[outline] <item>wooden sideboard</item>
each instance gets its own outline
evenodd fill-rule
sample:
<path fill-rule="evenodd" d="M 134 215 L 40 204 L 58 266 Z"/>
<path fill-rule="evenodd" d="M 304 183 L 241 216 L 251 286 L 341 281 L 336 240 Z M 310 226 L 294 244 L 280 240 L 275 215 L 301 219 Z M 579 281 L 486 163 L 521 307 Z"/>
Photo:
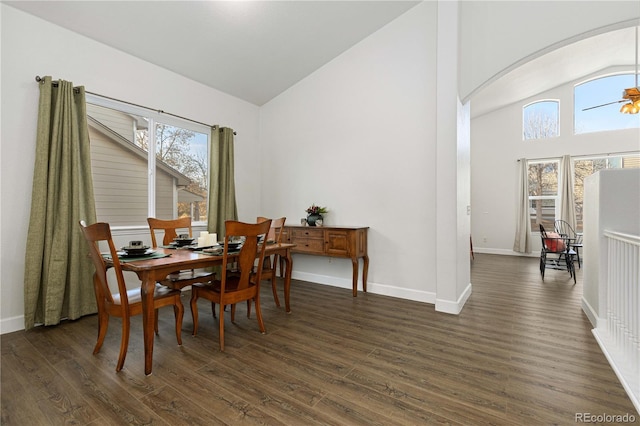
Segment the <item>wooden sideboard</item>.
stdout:
<path fill-rule="evenodd" d="M 351 258 L 353 269 L 352 283 L 353 297 L 357 297 L 358 281 L 359 258 L 363 258 L 363 291 L 367 292 L 367 279 L 369 259 L 367 249 L 367 235 L 368 227 L 328 226 L 317 227 L 307 226 L 285 225 L 282 236 L 282 243 L 296 244 L 291 253 L 298 253 L 341 258 Z"/>

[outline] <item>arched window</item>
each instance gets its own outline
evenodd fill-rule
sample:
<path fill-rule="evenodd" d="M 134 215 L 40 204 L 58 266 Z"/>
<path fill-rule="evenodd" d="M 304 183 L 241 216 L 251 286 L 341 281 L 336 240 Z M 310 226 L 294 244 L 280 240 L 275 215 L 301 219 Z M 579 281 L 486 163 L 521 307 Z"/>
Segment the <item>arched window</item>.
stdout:
<path fill-rule="evenodd" d="M 523 107 L 523 140 L 540 139 L 545 139 L 559 136 L 559 101 L 555 100 L 544 100 L 531 103 Z"/>
<path fill-rule="evenodd" d="M 640 127 L 640 114 L 624 114 L 619 111 L 622 103 L 616 102 L 622 99 L 622 90 L 635 86 L 635 74 L 618 74 L 594 79 L 575 86 L 574 91 L 574 133 L 579 134 L 603 131 L 617 130 Z"/>

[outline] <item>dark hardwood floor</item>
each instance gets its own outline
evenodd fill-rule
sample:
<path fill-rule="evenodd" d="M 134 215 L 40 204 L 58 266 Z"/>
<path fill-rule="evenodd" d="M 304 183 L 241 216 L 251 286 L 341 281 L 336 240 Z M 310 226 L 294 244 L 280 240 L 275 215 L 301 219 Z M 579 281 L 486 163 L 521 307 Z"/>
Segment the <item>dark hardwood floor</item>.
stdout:
<path fill-rule="evenodd" d="M 114 372 L 120 340 L 120 321 L 112 318 L 106 341 L 99 355 L 91 355 L 97 332 L 97 316 L 91 316 L 75 321 L 1 336 L 1 425 L 112 425 L 135 424 L 185 425 L 248 424 L 289 425 L 417 425 L 440 424 L 465 425 L 574 425 L 577 413 L 631 415 L 640 418 L 591 334 L 591 325 L 581 310 L 581 278 L 575 286 L 566 272 L 548 271 L 544 283 L 540 278 L 537 259 L 477 254 L 472 266 L 473 293 L 459 316 L 435 312 L 434 306 L 362 292 L 354 299 L 350 290 L 297 281 L 292 283 L 292 315 L 276 308 L 268 285 L 263 285 L 262 302 L 267 334 L 260 334 L 254 314 L 247 320 L 245 304 L 238 305 L 236 324 L 226 323 L 226 352 L 218 352 L 217 330 L 207 301 L 200 301 L 200 325 L 198 337 L 192 337 L 187 293 L 183 298 L 185 313 L 182 347 L 176 345 L 171 308 L 160 312 L 160 336 L 156 337 L 153 375 L 144 376 L 141 318 L 135 317 L 124 371 Z"/>

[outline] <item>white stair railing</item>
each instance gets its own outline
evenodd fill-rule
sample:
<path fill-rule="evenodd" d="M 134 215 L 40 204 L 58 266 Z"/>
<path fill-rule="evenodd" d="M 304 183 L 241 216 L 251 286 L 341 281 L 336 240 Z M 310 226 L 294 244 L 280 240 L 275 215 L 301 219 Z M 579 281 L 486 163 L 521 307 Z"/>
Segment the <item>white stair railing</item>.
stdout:
<path fill-rule="evenodd" d="M 605 272 L 606 281 L 600 285 L 606 285 L 606 310 L 605 321 L 599 322 L 594 334 L 613 368 L 639 413 L 640 411 L 640 236 L 605 230 L 604 235 L 607 241 L 607 264 L 601 266 Z"/>

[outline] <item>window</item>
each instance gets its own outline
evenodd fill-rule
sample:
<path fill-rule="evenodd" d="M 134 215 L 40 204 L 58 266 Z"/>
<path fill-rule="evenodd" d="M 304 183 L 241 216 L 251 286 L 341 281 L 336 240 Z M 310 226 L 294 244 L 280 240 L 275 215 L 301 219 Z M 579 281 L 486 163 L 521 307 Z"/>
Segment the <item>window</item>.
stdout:
<path fill-rule="evenodd" d="M 598 171 L 606 169 L 617 168 L 640 168 L 640 154 L 631 155 L 602 157 L 597 157 L 585 159 L 578 159 L 574 160 L 574 167 L 575 171 L 574 182 L 574 195 L 576 211 L 576 232 L 582 232 L 583 228 L 583 212 L 584 190 L 584 182 L 585 178 Z"/>
<path fill-rule="evenodd" d="M 635 87 L 635 76 L 631 74 L 620 74 L 594 79 L 575 86 L 574 91 L 574 134 L 579 134 L 602 131 L 617 130 L 640 127 L 640 114 L 620 114 L 621 103 L 615 102 L 621 99 L 622 92 L 626 88 Z M 587 108 L 593 108 L 586 111 L 582 111 Z M 603 105 L 597 108 L 591 107 Z"/>
<path fill-rule="evenodd" d="M 532 232 L 538 231 L 541 223 L 547 230 L 554 229 L 554 223 L 558 215 L 557 208 L 559 208 L 558 191 L 558 175 L 559 161 L 548 161 L 546 162 L 528 162 L 528 176 L 529 198 L 531 225 Z"/>
<path fill-rule="evenodd" d="M 95 199 L 98 220 L 108 222 L 113 226 L 147 226 L 146 217 L 173 218 L 191 215 L 193 222 L 206 221 L 208 169 L 208 128 L 140 108 L 87 97 L 87 112 L 90 137 Z"/>
<path fill-rule="evenodd" d="M 557 137 L 559 134 L 559 101 L 555 100 L 546 100 L 533 103 L 523 106 L 523 140 L 542 139 Z"/>

